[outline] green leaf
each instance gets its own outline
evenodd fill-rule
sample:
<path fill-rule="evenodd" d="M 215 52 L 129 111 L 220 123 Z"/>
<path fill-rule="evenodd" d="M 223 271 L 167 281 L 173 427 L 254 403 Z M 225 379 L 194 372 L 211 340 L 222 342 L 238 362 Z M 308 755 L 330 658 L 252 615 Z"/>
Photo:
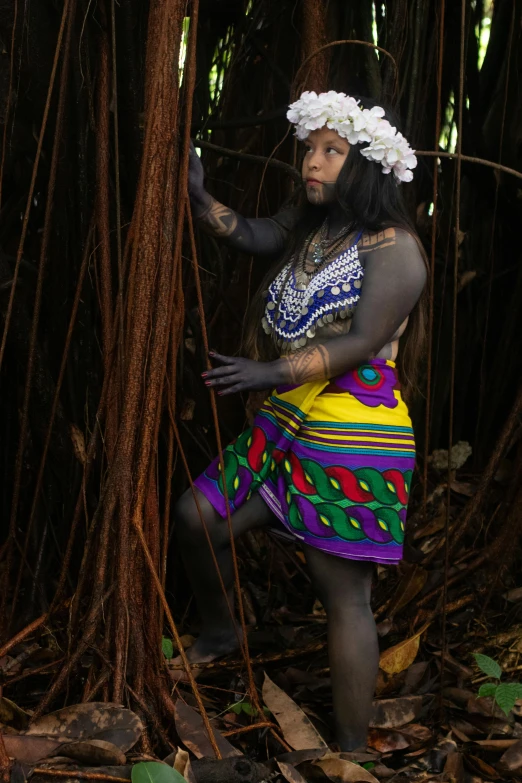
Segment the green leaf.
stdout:
<path fill-rule="evenodd" d="M 485 683 L 480 686 L 478 694 L 479 697 L 494 697 L 496 691 L 498 687 L 498 685 L 494 683 Z"/>
<path fill-rule="evenodd" d="M 243 702 L 240 701 L 229 705 L 227 708 L 227 710 L 239 715 L 243 710 Z"/>
<path fill-rule="evenodd" d="M 474 657 L 479 668 L 487 675 L 496 679 L 500 679 L 502 675 L 502 670 L 499 664 L 495 660 L 488 656 L 483 654 L 474 653 Z"/>
<path fill-rule="evenodd" d="M 166 659 L 171 660 L 174 654 L 173 643 L 171 639 L 166 637 L 162 637 L 162 651 Z"/>
<path fill-rule="evenodd" d="M 373 762 L 367 762 L 363 764 L 362 763 L 362 768 L 368 771 L 374 768 L 375 767 L 375 763 Z"/>
<path fill-rule="evenodd" d="M 246 714 L 250 716 L 254 716 L 257 715 L 257 710 L 248 702 L 243 702 L 242 705 L 242 711 Z"/>
<path fill-rule="evenodd" d="M 522 683 L 511 683 L 514 687 L 516 694 L 516 698 L 518 699 L 522 699 Z"/>
<path fill-rule="evenodd" d="M 168 765 L 157 762 L 140 762 L 132 767 L 131 776 L 132 783 L 186 783 L 185 778 L 176 770 Z"/>
<path fill-rule="evenodd" d="M 495 700 L 498 705 L 507 716 L 514 706 L 517 699 L 518 683 L 502 683 L 497 688 L 495 695 Z"/>

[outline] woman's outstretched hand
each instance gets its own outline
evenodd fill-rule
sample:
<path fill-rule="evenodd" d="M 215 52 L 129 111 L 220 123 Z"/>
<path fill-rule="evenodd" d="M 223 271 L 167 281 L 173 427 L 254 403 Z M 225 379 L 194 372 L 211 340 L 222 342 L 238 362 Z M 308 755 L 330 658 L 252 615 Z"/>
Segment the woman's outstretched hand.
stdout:
<path fill-rule="evenodd" d="M 273 388 L 281 382 L 276 362 L 260 362 L 240 357 L 232 357 L 221 355 L 215 352 L 209 352 L 211 359 L 222 365 L 201 374 L 207 387 L 215 388 L 222 397 L 238 392 L 255 391 Z"/>

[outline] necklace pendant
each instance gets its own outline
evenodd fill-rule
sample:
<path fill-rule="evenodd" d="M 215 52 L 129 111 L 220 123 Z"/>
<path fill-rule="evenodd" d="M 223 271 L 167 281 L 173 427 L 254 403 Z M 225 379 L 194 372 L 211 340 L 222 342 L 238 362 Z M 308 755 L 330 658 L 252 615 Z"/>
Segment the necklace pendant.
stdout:
<path fill-rule="evenodd" d="M 312 256 L 312 260 L 315 265 L 319 265 L 323 261 L 324 253 L 323 249 L 324 248 L 320 247 L 315 249 Z"/>

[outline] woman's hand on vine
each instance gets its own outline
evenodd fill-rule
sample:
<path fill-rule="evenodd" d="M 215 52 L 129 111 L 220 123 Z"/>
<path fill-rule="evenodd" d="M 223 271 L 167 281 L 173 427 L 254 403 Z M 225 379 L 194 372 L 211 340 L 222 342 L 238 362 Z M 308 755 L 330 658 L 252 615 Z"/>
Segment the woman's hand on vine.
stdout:
<path fill-rule="evenodd" d="M 219 395 L 225 396 L 238 392 L 255 391 L 269 389 L 277 386 L 280 381 L 275 362 L 260 362 L 240 357 L 231 357 L 222 355 L 215 352 L 209 352 L 211 359 L 222 365 L 201 374 L 205 383 L 208 387 L 217 389 Z"/>

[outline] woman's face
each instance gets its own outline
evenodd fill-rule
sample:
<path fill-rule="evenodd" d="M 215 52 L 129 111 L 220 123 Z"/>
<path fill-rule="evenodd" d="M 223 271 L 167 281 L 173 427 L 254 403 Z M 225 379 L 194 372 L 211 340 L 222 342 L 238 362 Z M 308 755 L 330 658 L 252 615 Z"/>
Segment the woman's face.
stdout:
<path fill-rule="evenodd" d="M 310 203 L 318 205 L 332 203 L 335 199 L 335 185 L 340 171 L 350 150 L 350 145 L 348 141 L 340 136 L 336 131 L 325 127 L 311 132 L 304 142 L 306 150 L 302 166 L 302 176 L 305 183 L 307 196 Z"/>

